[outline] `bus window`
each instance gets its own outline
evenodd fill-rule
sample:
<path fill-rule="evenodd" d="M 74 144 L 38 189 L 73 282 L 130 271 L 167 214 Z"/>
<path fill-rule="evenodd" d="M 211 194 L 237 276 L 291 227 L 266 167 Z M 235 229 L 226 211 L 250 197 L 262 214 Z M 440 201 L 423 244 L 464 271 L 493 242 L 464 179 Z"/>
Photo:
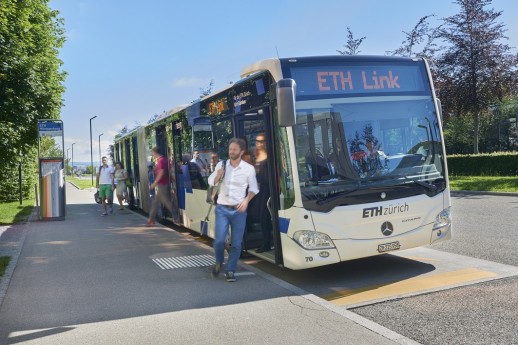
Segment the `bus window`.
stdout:
<path fill-rule="evenodd" d="M 228 159 L 228 142 L 233 136 L 231 119 L 227 119 L 222 121 L 214 123 L 212 129 L 213 127 L 214 143 L 214 152 L 216 152 L 221 160 L 224 160 Z"/>

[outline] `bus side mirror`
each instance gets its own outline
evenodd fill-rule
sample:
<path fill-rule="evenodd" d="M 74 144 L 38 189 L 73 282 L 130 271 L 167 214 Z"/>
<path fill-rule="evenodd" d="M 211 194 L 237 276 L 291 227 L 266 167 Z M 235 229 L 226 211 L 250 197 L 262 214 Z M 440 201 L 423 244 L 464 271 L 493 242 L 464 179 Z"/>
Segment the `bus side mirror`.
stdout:
<path fill-rule="evenodd" d="M 280 127 L 287 127 L 295 125 L 296 123 L 295 96 L 296 92 L 296 82 L 292 79 L 282 79 L 278 81 L 276 89 L 276 95 L 278 107 L 278 122 Z"/>

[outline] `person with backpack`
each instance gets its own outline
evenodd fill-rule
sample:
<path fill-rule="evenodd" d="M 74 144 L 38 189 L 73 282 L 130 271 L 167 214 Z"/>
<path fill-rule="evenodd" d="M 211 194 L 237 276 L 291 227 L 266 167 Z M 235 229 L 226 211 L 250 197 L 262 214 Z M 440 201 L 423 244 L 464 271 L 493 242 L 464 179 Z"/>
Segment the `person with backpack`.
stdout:
<path fill-rule="evenodd" d="M 114 168 L 108 165 L 108 159 L 105 155 L 102 158 L 102 165 L 97 169 L 96 176 L 96 187 L 99 192 L 99 196 L 102 201 L 103 212 L 102 212 L 101 216 L 106 216 L 108 213 L 108 204 L 109 200 L 113 197 L 114 183 Z M 110 212 L 112 212 L 112 206 L 110 206 Z"/>

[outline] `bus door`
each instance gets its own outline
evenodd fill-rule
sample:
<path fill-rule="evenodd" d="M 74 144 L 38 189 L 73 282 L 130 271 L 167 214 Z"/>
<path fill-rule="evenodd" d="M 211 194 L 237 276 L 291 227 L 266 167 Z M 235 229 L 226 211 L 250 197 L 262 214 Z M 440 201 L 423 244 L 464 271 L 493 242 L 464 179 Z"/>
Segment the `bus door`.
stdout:
<path fill-rule="evenodd" d="M 270 197 L 266 197 L 260 193 L 250 202 L 248 209 L 247 224 L 243 244 L 243 249 L 252 254 L 257 255 L 277 264 L 282 264 L 282 253 L 280 245 L 280 238 L 278 212 L 279 208 L 278 195 L 279 190 L 275 159 L 273 159 L 276 148 L 270 127 L 269 108 L 263 108 L 253 113 L 249 113 L 242 115 L 236 117 L 236 136 L 246 140 L 251 160 L 251 164 L 255 166 L 256 137 L 260 134 L 265 135 L 267 152 L 268 157 L 267 162 L 268 186 L 259 186 L 260 190 L 268 189 Z M 263 246 L 265 237 L 269 233 L 270 239 L 270 244 L 273 249 L 265 252 Z"/>
<path fill-rule="evenodd" d="M 172 129 L 172 161 L 170 168 L 171 183 L 170 183 L 172 203 L 175 214 L 173 220 L 177 225 L 183 225 L 183 220 L 181 216 L 181 209 L 185 209 L 185 191 L 183 188 L 182 179 L 182 172 L 181 168 L 183 163 L 182 155 L 184 150 L 181 137 L 183 126 L 182 121 L 175 121 L 171 123 Z"/>
<path fill-rule="evenodd" d="M 125 152 L 125 154 L 124 158 L 122 162 L 124 166 L 124 167 L 128 173 L 130 180 L 133 180 L 133 176 L 132 161 L 133 157 L 131 156 L 133 155 L 131 143 L 131 138 L 128 138 L 124 140 Z M 134 209 L 135 205 L 135 198 L 133 188 L 128 188 L 128 198 L 129 196 L 128 204 L 130 209 Z"/>
<path fill-rule="evenodd" d="M 167 138 L 167 133 L 165 125 L 160 125 L 155 128 L 156 145 L 160 154 L 166 158 L 169 163 L 170 161 L 170 157 Z M 172 216 L 169 212 L 165 206 L 161 205 L 161 213 L 164 218 L 172 218 Z M 169 179 L 170 181 L 170 176 Z"/>
<path fill-rule="evenodd" d="M 140 180 L 139 159 L 138 154 L 137 137 L 138 136 L 134 135 L 131 140 L 132 140 L 132 162 L 133 176 L 132 187 L 127 188 L 135 192 L 134 193 L 135 201 L 134 206 L 138 208 L 142 208 L 142 202 L 140 194 Z"/>

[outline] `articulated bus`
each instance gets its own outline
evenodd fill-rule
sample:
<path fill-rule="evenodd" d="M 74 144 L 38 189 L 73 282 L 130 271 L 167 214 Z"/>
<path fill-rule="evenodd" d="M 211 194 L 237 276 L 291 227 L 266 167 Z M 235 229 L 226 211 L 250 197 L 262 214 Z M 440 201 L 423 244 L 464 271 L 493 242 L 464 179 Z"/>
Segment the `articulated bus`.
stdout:
<path fill-rule="evenodd" d="M 436 98 L 428 64 L 424 59 L 368 56 L 332 56 L 324 57 L 280 58 L 261 61 L 244 68 L 239 81 L 196 102 L 178 107 L 164 114 L 153 123 L 135 130 L 115 140 L 115 159 L 123 162 L 130 172 L 133 183 L 131 204 L 149 213 L 151 199 L 148 180 L 148 166 L 151 162 L 151 148 L 156 146 L 169 161 L 170 195 L 174 205 L 173 215 L 164 209 L 162 215 L 174 223 L 214 238 L 215 213 L 206 200 L 211 155 L 217 153 L 220 159 L 228 159 L 228 140 L 233 137 L 245 138 L 253 160 L 256 136 L 261 133 L 267 138 L 269 186 L 270 196 L 267 205 L 271 220 L 272 250 L 260 253 L 255 252 L 262 242 L 262 232 L 254 221 L 248 222 L 243 243 L 243 250 L 273 263 L 292 269 L 304 269 L 426 245 L 451 238 L 450 195 L 439 102 Z M 198 152 L 206 170 L 191 162 L 194 150 Z"/>

